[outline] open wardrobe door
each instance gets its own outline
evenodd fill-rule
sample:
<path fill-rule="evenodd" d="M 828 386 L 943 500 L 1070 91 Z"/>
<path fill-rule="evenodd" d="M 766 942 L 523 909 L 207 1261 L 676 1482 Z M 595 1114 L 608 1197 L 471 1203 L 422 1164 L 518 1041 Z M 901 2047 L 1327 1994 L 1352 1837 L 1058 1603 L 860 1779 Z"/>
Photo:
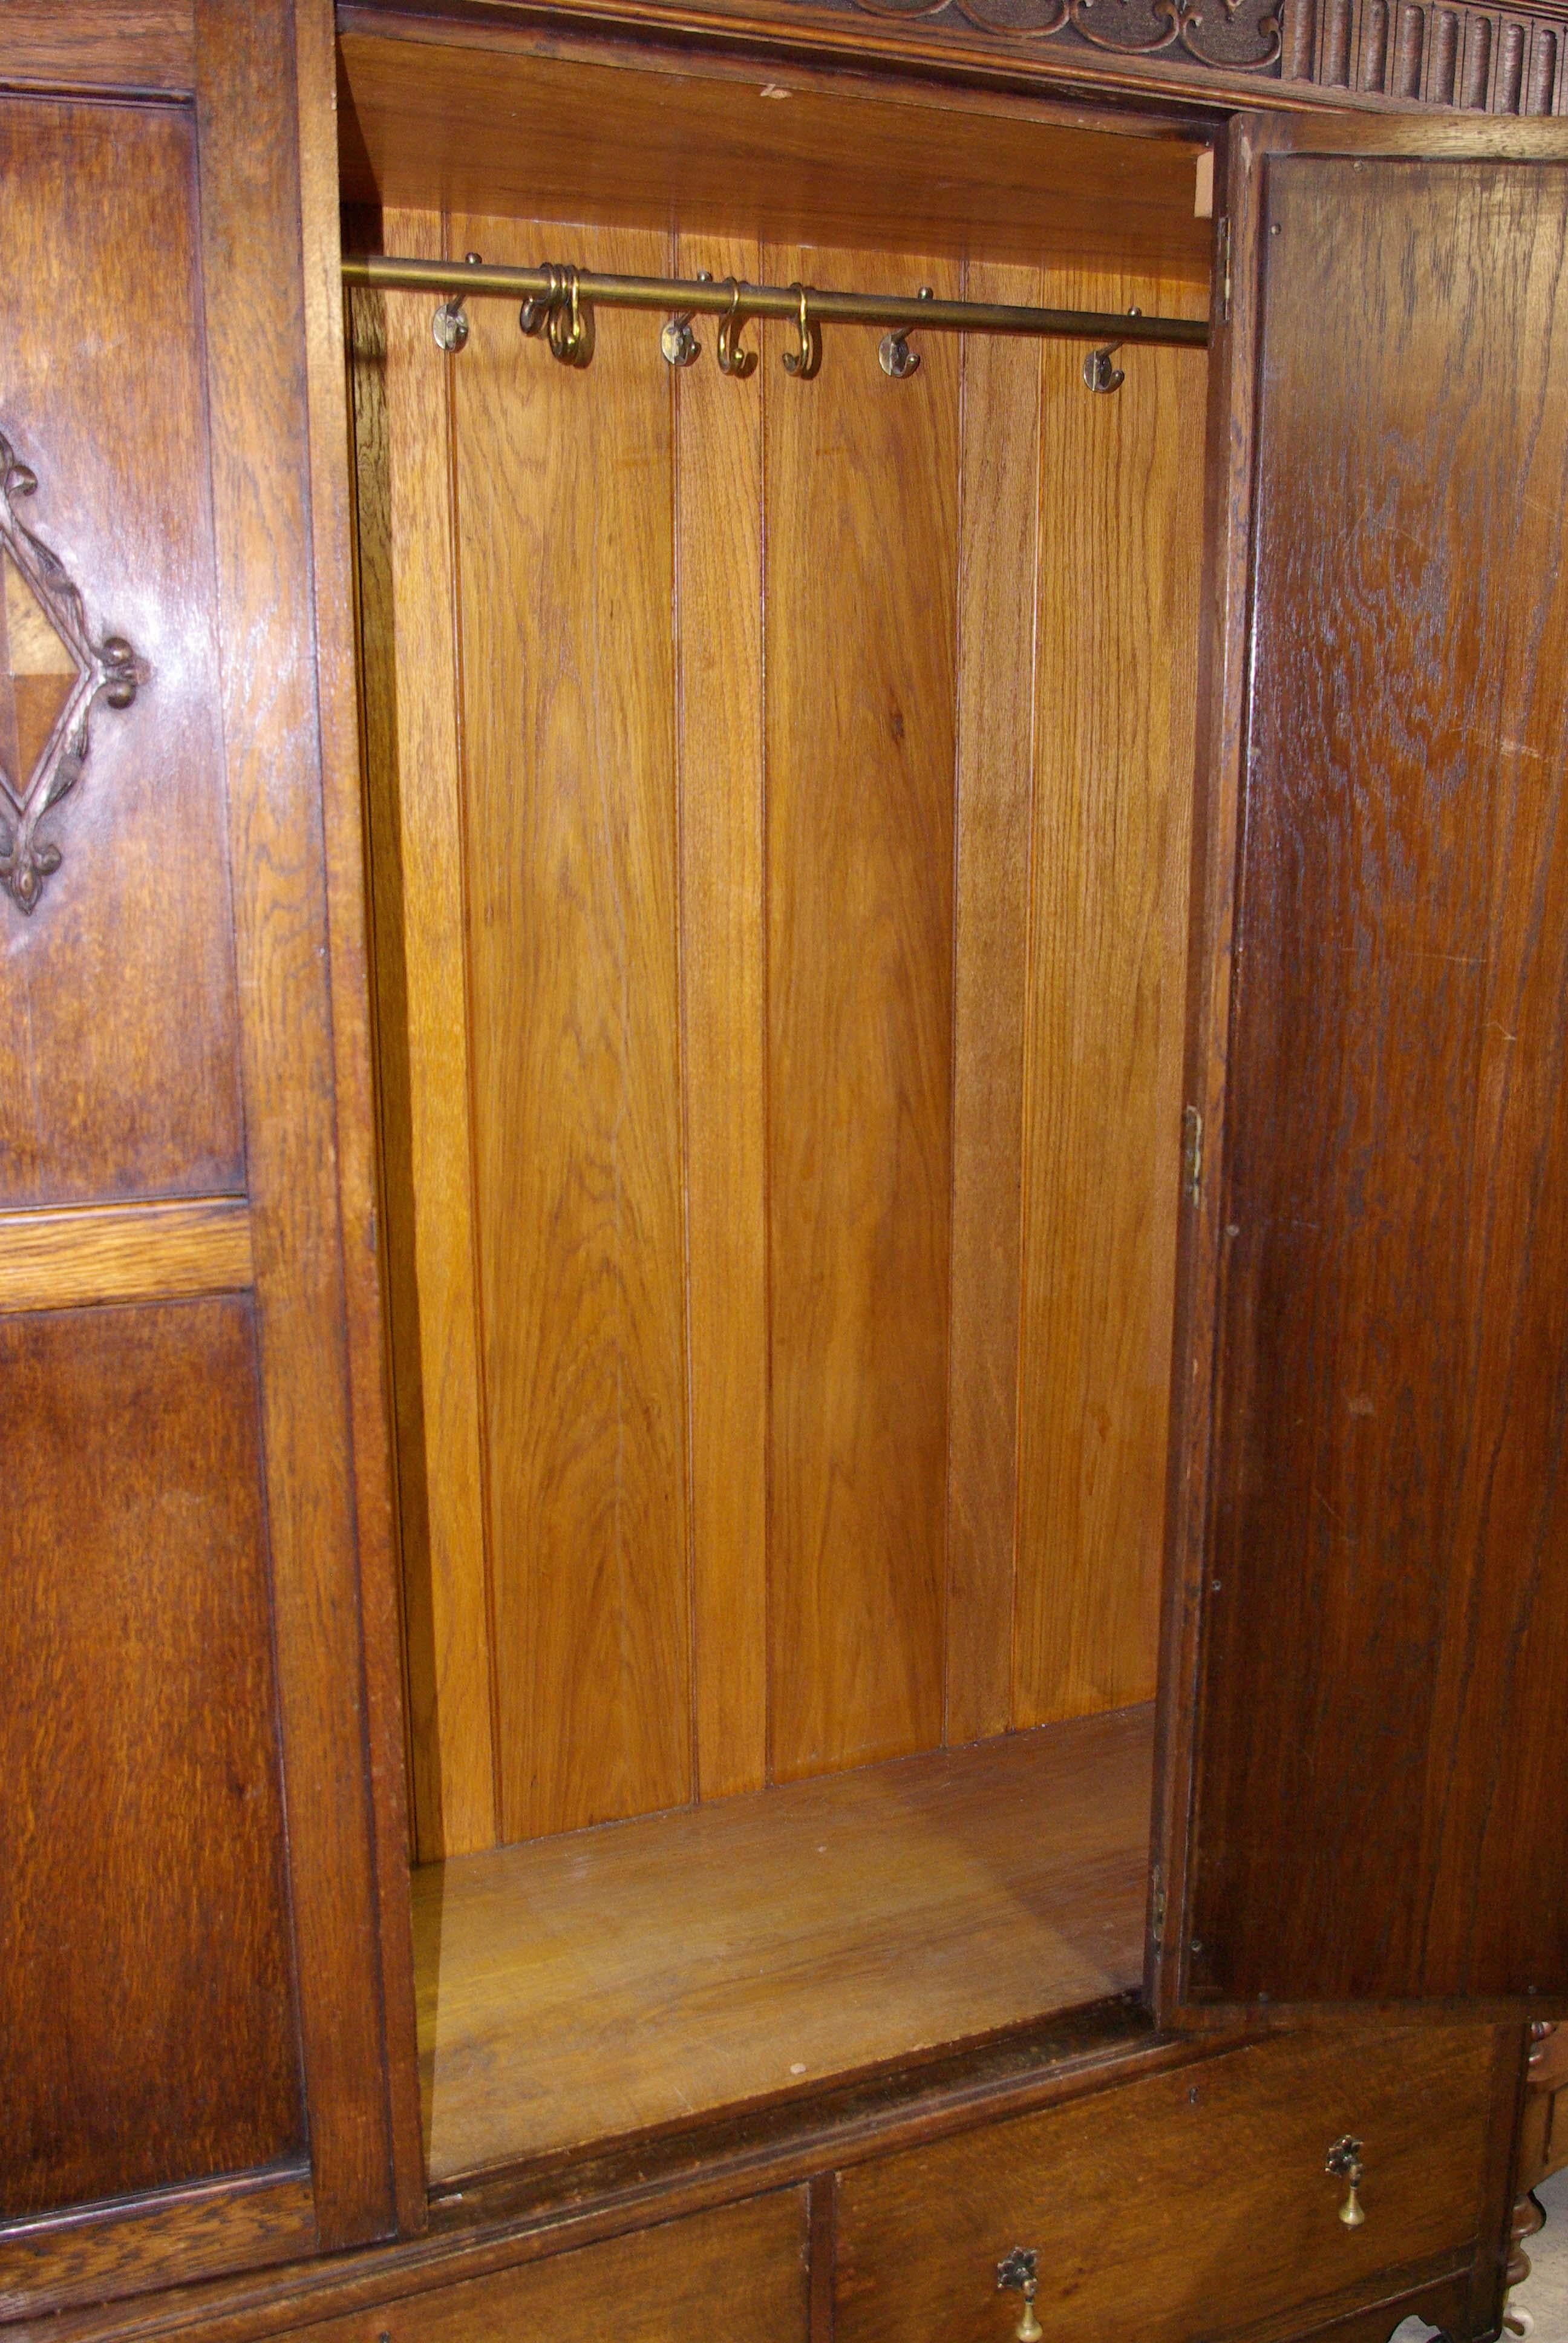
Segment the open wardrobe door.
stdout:
<path fill-rule="evenodd" d="M 1302 2005 L 1456 2006 L 1544 2016 L 1568 2009 L 1568 1806 L 1560 1724 L 1568 1702 L 1568 140 L 1556 126 L 1413 120 L 1240 120 L 1232 132 L 1211 390 L 1205 739 L 1200 747 L 1164 1683 L 1150 1986 L 1166 2023 Z"/>

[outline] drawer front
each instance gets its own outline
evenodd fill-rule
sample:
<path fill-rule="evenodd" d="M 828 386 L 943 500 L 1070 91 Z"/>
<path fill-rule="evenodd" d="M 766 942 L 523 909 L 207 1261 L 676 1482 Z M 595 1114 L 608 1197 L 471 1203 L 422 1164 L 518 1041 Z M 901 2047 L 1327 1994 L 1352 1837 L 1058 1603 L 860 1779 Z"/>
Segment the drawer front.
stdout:
<path fill-rule="evenodd" d="M 1481 2228 L 1498 2066 L 1512 2038 L 1480 2026 L 1348 2034 L 1340 2028 L 1283 2036 L 843 2173 L 838 2192 L 835 2343 L 1006 2343 L 1019 2326 L 1020 2295 L 997 2291 L 997 2264 L 1016 2247 L 1038 2254 L 1038 2316 L 1047 2341 L 1105 2331 L 1151 2343 L 1179 2343 L 1261 2321 L 1378 2282 L 1381 2275 L 1464 2254 Z M 1364 2142 L 1363 2225 L 1349 2227 L 1339 2218 L 1345 2186 L 1324 2169 L 1328 2149 L 1346 2133 Z"/>
<path fill-rule="evenodd" d="M 493 2275 L 403 2297 L 370 2310 L 301 2329 L 288 2343 L 689 2343 L 697 2335 L 722 2335 L 726 2343 L 805 2343 L 808 2322 L 805 2192 L 797 2188 L 520 2265 Z"/>

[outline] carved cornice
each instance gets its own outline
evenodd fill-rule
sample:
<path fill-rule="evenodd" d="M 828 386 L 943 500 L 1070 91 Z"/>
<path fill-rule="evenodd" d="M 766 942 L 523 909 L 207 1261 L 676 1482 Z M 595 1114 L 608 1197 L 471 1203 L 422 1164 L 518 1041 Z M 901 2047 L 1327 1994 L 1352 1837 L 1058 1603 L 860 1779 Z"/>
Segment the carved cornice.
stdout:
<path fill-rule="evenodd" d="M 1520 7 L 1458 0 L 796 0 L 802 9 L 950 32 L 971 52 L 980 44 L 1015 60 L 1035 55 L 1062 63 L 1077 50 L 1077 70 L 1091 77 L 1111 58 L 1123 66 L 1157 59 L 1239 88 L 1290 85 L 1356 102 L 1535 117 L 1568 114 L 1568 24 L 1554 0 Z"/>
<path fill-rule="evenodd" d="M 0 432 L 0 556 L 8 557 L 13 570 L 4 578 L 8 709 L 7 747 L 0 756 L 0 883 L 25 913 L 31 913 L 62 858 L 59 845 L 37 836 L 42 819 L 77 784 L 87 758 L 92 714 L 100 699 L 116 710 L 129 708 L 148 671 L 126 640 L 116 634 L 95 640 L 89 630 L 82 596 L 57 555 L 24 524 L 15 502 L 36 493 L 37 478 Z M 18 719 L 18 702 L 29 683 L 46 691 L 47 727 L 25 728 Z M 16 639 L 31 626 L 33 648 Z"/>

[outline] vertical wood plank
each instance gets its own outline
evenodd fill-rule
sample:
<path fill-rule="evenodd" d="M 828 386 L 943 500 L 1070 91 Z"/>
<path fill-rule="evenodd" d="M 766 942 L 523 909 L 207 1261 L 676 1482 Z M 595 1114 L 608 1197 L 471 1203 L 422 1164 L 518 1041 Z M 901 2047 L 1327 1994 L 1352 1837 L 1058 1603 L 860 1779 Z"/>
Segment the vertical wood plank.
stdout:
<path fill-rule="evenodd" d="M 407 1869 L 409 1808 L 400 1574 L 389 1414 L 375 1101 L 366 821 L 357 668 L 350 435 L 344 402 L 347 379 L 337 109 L 337 52 L 333 0 L 296 0 L 296 59 L 300 126 L 301 212 L 311 493 L 312 561 L 318 671 L 336 1095 L 367 1754 L 373 1815 L 386 2079 L 395 2213 L 400 2233 L 422 2230 L 427 2218 L 419 2091 Z"/>
<path fill-rule="evenodd" d="M 947 1740 L 955 1745 L 1007 1730 L 1012 1712 L 1012 1624 L 1017 1526 L 1023 1090 L 1032 777 L 1039 508 L 1040 350 L 1035 343 L 975 336 L 964 343 L 960 501 L 951 1307 L 949 1370 Z M 1038 270 L 970 265 L 965 285 L 970 298 L 1035 305 L 1040 298 Z"/>
<path fill-rule="evenodd" d="M 213 513 L 250 1195 L 259 1317 L 267 1509 L 288 1810 L 289 1867 L 317 2216 L 324 2250 L 385 2234 L 395 2217 L 381 1997 L 379 1934 L 359 1612 L 345 1281 L 339 1201 L 319 717 L 313 634 L 308 437 L 301 359 L 305 335 L 292 10 L 286 0 L 258 0 L 244 10 L 196 0 L 197 120 L 201 163 L 202 269 L 212 441 Z"/>
<path fill-rule="evenodd" d="M 682 1802 L 691 1789 L 674 769 L 672 393 L 656 337 L 638 317 L 602 313 L 593 367 L 572 369 L 520 336 L 511 309 L 479 304 L 456 381 L 477 1173 L 504 1837 L 561 1830 Z M 571 248 L 603 270 L 664 274 L 672 256 L 668 236 L 573 228 Z M 536 256 L 550 232 L 529 223 L 457 218 L 453 246 L 514 261 Z"/>
<path fill-rule="evenodd" d="M 1083 387 L 1080 348 L 1047 346 L 1042 352 L 1040 606 L 1027 1075 L 1020 1526 L 1014 1721 L 1020 1727 L 1147 1699 L 1155 1676 L 1179 1158 L 1188 847 L 1193 747 L 1205 369 L 1201 353 L 1137 351 L 1119 393 L 1096 397 Z M 1048 277 L 1042 299 L 1066 306 L 1191 309 L 1191 287 L 1072 270 Z"/>
<path fill-rule="evenodd" d="M 384 1172 L 387 1192 L 391 1330 L 404 1577 L 411 1772 L 417 1853 L 426 1861 L 497 1843 L 477 1281 L 476 1276 L 448 411 L 448 364 L 434 347 L 427 301 L 404 297 L 383 303 L 385 358 L 361 348 L 355 382 L 360 493 L 360 575 L 369 803 L 375 881 Z M 388 211 L 383 224 L 389 248 L 422 256 L 440 254 L 442 225 L 437 215 Z"/>
<path fill-rule="evenodd" d="M 760 1787 L 766 1778 L 768 1368 L 762 578 L 762 410 L 766 381 L 738 387 L 720 375 L 711 355 L 718 323 L 704 322 L 704 358 L 677 377 L 678 747 L 681 850 L 681 951 L 689 1280 L 693 1666 L 698 1794 L 706 1798 Z M 677 274 L 757 278 L 760 266 L 757 245 L 679 237 Z"/>
<path fill-rule="evenodd" d="M 937 1745 L 942 1729 L 950 1097 L 954 715 L 959 353 L 952 337 L 930 337 L 915 377 L 896 384 L 876 367 L 874 336 L 842 333 L 815 383 L 770 378 L 767 418 L 770 1119 L 773 1489 L 769 1632 L 774 1772 L 784 1779 Z M 955 266 L 870 253 L 770 251 L 768 275 L 890 287 L 922 278 L 956 292 Z M 782 329 L 769 335 L 766 365 L 778 367 Z"/>

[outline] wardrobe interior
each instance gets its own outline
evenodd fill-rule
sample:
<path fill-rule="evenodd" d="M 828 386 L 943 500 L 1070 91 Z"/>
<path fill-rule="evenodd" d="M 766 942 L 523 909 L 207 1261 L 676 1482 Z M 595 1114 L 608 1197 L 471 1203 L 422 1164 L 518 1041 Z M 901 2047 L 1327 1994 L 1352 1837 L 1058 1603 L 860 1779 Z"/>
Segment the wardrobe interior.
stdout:
<path fill-rule="evenodd" d="M 791 327 L 748 320 L 749 374 L 722 375 L 710 317 L 689 368 L 661 356 L 658 317 L 598 308 L 590 365 L 561 365 L 505 300 L 473 300 L 460 352 L 436 347 L 433 294 L 355 292 L 347 306 L 365 749 L 422 2063 L 432 2186 L 856 2077 L 1129 1991 L 1141 1977 L 1176 1221 L 1206 377 L 1201 349 L 1126 348 L 1119 391 L 1086 387 L 1083 343 L 925 332 L 906 379 L 882 371 L 876 327 L 825 327 L 815 378 L 785 373 Z M 1024 99 L 678 55 L 356 31 L 341 37 L 345 248 L 1093 308 L 1206 316 L 1211 248 L 1203 137 L 1166 120 L 1052 112 Z"/>

